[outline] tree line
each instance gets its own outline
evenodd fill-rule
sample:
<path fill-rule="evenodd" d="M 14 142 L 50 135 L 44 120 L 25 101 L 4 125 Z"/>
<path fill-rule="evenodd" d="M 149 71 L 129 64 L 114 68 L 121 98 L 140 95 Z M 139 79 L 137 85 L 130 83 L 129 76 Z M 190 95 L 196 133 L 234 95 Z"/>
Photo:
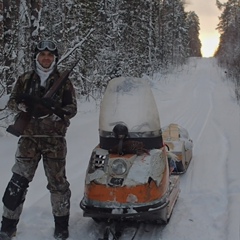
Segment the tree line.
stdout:
<path fill-rule="evenodd" d="M 218 0 L 216 2 L 218 8 L 222 11 L 217 29 L 219 30 L 220 36 L 220 42 L 217 50 L 215 54 L 218 60 L 220 66 L 226 69 L 226 73 L 229 78 L 234 82 L 235 86 L 235 94 L 238 101 L 240 100 L 240 63 L 239 65 L 240 59 L 240 0 L 229 0 L 225 3 L 222 3 Z"/>
<path fill-rule="evenodd" d="M 172 66 L 177 66 L 185 63 L 189 56 L 201 57 L 201 43 L 199 39 L 199 19 L 195 12 L 186 12 L 184 0 L 93 0 L 75 0 L 69 1 L 53 0 L 49 1 L 43 0 L 0 0 L 0 29 L 1 33 L 0 42 L 1 53 L 0 62 L 0 80 L 1 84 L 0 91 L 0 96 L 7 94 L 11 91 L 12 86 L 19 74 L 32 69 L 33 61 L 34 46 L 40 39 L 51 39 L 57 43 L 61 58 L 59 67 L 67 69 L 77 59 L 81 59 L 71 76 L 78 94 L 96 97 L 103 92 L 109 80 L 114 77 L 121 76 L 128 76 L 141 77 L 144 73 L 151 76 L 156 72 L 160 72 Z"/>

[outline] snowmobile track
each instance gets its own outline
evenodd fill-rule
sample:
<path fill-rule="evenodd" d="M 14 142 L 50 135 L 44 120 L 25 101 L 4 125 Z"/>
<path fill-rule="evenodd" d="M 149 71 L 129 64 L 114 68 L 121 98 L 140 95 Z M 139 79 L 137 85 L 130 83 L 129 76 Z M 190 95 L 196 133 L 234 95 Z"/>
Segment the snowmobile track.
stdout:
<path fill-rule="evenodd" d="M 107 224 L 105 227 L 104 234 L 103 232 L 103 237 L 98 238 L 98 240 L 142 240 L 140 239 L 156 240 L 156 232 L 159 237 L 159 239 L 163 239 L 161 237 L 163 229 L 164 229 L 165 225 L 156 224 L 152 223 L 139 223 L 141 222 L 133 223 L 125 223 L 119 224 L 119 222 L 115 222 L 114 224 Z"/>
<path fill-rule="evenodd" d="M 136 236 L 140 226 L 140 223 L 133 223 L 119 222 L 115 221 L 113 222 L 108 222 L 105 227 L 104 231 L 103 236 L 102 238 L 98 238 L 98 240 L 122 240 L 126 239 L 130 240 L 134 240 Z"/>

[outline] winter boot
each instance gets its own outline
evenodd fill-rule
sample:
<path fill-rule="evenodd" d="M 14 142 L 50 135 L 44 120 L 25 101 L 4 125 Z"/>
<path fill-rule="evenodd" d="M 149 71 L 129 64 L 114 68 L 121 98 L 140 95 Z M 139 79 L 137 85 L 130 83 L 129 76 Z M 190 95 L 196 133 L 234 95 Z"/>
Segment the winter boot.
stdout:
<path fill-rule="evenodd" d="M 55 224 L 54 238 L 58 240 L 66 240 L 69 236 L 68 225 L 69 219 L 69 215 L 65 216 L 54 216 Z"/>
<path fill-rule="evenodd" d="M 19 220 L 11 219 L 3 217 L 2 218 L 2 224 L 0 234 L 0 240 L 9 240 L 16 235 L 17 227 L 17 223 L 18 225 Z"/>

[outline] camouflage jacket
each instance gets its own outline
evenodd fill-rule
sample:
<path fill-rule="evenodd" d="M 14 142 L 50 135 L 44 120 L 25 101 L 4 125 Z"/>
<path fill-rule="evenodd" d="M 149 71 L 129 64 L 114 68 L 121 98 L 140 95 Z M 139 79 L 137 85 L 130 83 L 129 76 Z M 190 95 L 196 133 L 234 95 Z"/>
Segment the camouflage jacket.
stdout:
<path fill-rule="evenodd" d="M 77 104 L 75 92 L 74 88 L 69 78 L 64 85 L 58 90 L 54 97 L 55 105 L 68 112 L 68 115 L 64 115 L 64 119 L 57 118 L 53 113 L 46 117 L 40 118 L 32 117 L 29 123 L 24 131 L 24 135 L 37 136 L 35 135 L 44 136 L 64 136 L 70 123 L 69 119 L 75 116 L 77 112 Z M 17 80 L 12 90 L 8 104 L 8 108 L 12 110 L 17 113 L 17 118 L 20 112 L 18 108 L 18 104 L 17 99 L 23 94 L 28 94 L 37 97 L 41 98 L 45 94 L 55 81 L 59 80 L 60 74 L 56 69 L 48 79 L 46 83 L 46 87 L 44 88 L 40 86 L 40 77 L 33 71 L 27 72 L 20 76 Z"/>

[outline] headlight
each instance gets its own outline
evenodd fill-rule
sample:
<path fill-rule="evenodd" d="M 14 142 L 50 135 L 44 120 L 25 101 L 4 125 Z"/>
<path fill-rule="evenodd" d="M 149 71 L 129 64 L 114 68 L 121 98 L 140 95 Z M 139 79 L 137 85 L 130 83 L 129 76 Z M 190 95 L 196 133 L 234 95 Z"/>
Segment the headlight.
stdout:
<path fill-rule="evenodd" d="M 117 174 L 118 175 L 124 175 L 122 174 L 126 173 L 127 169 L 127 165 L 125 161 L 121 159 L 117 159 L 113 161 L 112 165 L 112 169 L 113 173 Z"/>

